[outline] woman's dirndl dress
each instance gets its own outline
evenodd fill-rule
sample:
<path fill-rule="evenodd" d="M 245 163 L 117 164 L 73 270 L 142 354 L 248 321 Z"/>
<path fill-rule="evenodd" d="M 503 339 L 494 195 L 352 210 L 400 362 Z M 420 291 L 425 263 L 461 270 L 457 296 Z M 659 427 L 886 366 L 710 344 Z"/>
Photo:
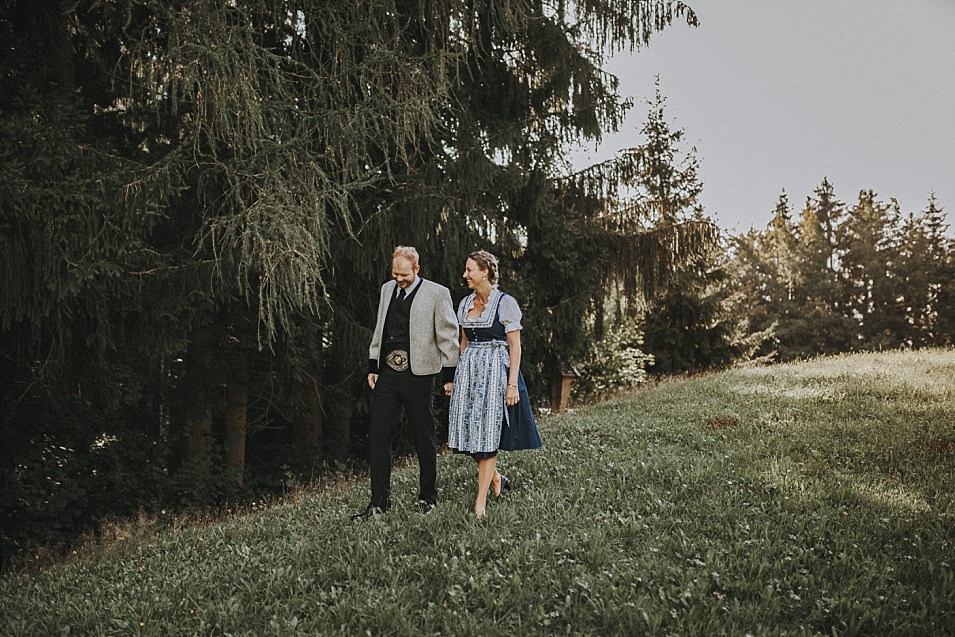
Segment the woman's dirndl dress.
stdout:
<path fill-rule="evenodd" d="M 467 317 L 469 309 L 473 307 L 474 293 L 463 299 L 458 307 L 458 321 L 469 341 L 457 364 L 449 411 L 449 447 L 458 452 L 471 454 L 480 457 L 491 457 L 499 450 L 537 449 L 542 446 L 523 377 L 518 371 L 518 388 L 520 399 L 516 405 L 507 408 L 504 401 L 510 363 L 507 332 L 520 329 L 521 311 L 515 299 L 494 287 L 482 315 L 476 319 Z"/>

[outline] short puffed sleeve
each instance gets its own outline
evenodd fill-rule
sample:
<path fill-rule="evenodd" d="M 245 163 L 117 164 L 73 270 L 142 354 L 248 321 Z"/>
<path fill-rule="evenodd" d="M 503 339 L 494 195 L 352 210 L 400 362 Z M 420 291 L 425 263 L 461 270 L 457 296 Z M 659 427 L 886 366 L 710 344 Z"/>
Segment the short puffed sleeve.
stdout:
<path fill-rule="evenodd" d="M 501 299 L 498 312 L 500 322 L 505 326 L 505 332 L 517 331 L 522 329 L 521 320 L 523 314 L 515 298 L 505 293 Z"/>

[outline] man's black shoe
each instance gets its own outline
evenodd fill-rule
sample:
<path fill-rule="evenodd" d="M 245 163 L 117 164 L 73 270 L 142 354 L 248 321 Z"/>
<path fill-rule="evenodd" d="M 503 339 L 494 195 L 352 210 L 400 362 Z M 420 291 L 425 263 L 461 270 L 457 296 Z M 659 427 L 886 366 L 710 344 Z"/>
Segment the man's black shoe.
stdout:
<path fill-rule="evenodd" d="M 416 505 L 418 512 L 422 515 L 427 515 L 431 513 L 436 507 L 435 503 L 422 500 L 418 500 Z"/>
<path fill-rule="evenodd" d="M 351 521 L 355 522 L 367 520 L 375 516 L 385 513 L 387 509 L 385 509 L 369 504 L 368 507 L 364 510 L 351 516 Z"/>

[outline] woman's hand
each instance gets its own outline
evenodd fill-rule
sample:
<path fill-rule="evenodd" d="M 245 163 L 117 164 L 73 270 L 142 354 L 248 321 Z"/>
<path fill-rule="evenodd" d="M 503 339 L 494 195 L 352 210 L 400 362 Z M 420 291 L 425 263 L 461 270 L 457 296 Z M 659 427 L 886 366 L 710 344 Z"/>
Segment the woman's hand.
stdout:
<path fill-rule="evenodd" d="M 512 406 L 518 403 L 520 398 L 519 395 L 518 387 L 515 385 L 508 384 L 506 388 L 505 397 L 505 403 L 507 407 Z"/>

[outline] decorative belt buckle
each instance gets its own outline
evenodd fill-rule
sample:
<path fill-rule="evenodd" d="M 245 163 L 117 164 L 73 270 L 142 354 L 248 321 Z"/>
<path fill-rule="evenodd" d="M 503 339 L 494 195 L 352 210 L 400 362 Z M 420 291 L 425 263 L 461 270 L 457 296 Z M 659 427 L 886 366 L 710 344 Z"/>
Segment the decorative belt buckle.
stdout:
<path fill-rule="evenodd" d="M 386 355 L 385 360 L 386 364 L 392 369 L 399 372 L 407 370 L 409 367 L 409 353 L 404 350 L 392 350 Z"/>

